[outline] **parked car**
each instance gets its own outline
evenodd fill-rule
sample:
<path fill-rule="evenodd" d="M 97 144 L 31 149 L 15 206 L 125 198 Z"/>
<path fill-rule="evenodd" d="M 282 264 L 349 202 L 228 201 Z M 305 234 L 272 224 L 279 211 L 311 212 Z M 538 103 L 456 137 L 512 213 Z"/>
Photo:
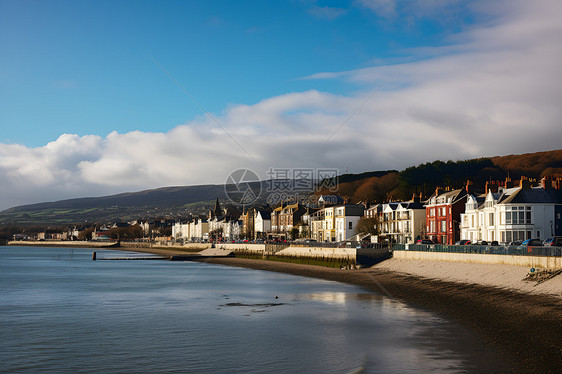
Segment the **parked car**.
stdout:
<path fill-rule="evenodd" d="M 562 247 L 562 236 L 558 236 L 554 237 L 551 237 L 544 240 L 543 245 L 544 246 L 555 246 Z"/>
<path fill-rule="evenodd" d="M 434 242 L 432 240 L 428 239 L 421 239 L 417 241 L 416 244 L 434 244 Z"/>
<path fill-rule="evenodd" d="M 507 245 L 512 246 L 520 246 L 522 243 L 522 241 L 512 241 Z"/>
<path fill-rule="evenodd" d="M 537 238 L 533 239 L 528 239 L 522 242 L 520 246 L 521 247 L 525 247 L 542 246 L 543 244 L 541 240 Z"/>
<path fill-rule="evenodd" d="M 497 241 L 491 241 L 490 244 L 492 246 L 498 246 L 499 244 L 499 242 Z"/>
<path fill-rule="evenodd" d="M 455 243 L 455 245 L 470 245 L 471 243 L 471 241 L 469 240 L 460 240 Z"/>

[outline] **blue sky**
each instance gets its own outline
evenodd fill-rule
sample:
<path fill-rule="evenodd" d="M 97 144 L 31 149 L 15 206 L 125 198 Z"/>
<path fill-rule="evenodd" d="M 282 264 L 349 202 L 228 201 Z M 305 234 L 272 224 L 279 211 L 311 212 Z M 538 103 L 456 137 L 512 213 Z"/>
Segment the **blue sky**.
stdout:
<path fill-rule="evenodd" d="M 316 73 L 358 69 L 403 60 L 409 56 L 403 50 L 420 46 L 439 46 L 447 43 L 447 36 L 470 25 L 471 13 L 468 7 L 451 9 L 450 20 L 427 17 L 413 18 L 405 24 L 400 18 L 380 16 L 363 6 L 349 1 L 322 2 L 290 1 L 21 1 L 2 2 L 1 43 L 3 58 L 1 63 L 2 79 L 1 114 L 5 128 L 1 137 L 2 142 L 41 146 L 65 133 L 108 135 L 112 131 L 165 131 L 203 113 L 202 109 L 184 95 L 160 69 L 153 59 L 158 61 L 189 90 L 206 109 L 217 114 L 232 104 L 253 104 L 265 98 L 286 93 L 311 89 L 343 94 L 352 92 L 362 86 L 327 80 L 308 80 L 302 78 Z"/>
<path fill-rule="evenodd" d="M 264 177 L 270 167 L 331 167 L 352 172 L 401 168 L 437 159 L 459 159 L 556 149 L 560 147 L 561 90 L 559 86 L 562 30 L 559 20 L 562 6 L 558 1 L 487 0 L 483 1 L 437 0 L 426 1 L 386 0 L 319 1 L 311 0 L 258 1 L 0 1 L 0 166 L 2 195 L 0 209 L 21 204 L 84 196 L 92 196 L 166 186 L 225 182 L 230 171 L 244 166 Z"/>

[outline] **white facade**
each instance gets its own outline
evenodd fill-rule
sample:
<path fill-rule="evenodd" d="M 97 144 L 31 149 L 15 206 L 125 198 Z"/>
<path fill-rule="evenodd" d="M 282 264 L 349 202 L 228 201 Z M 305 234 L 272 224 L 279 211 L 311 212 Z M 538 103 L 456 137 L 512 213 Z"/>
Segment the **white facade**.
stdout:
<path fill-rule="evenodd" d="M 177 240 L 180 239 L 188 240 L 191 239 L 190 230 L 190 224 L 188 223 L 184 223 L 176 222 L 172 227 L 172 238 Z"/>
<path fill-rule="evenodd" d="M 339 208 L 336 212 L 335 222 L 336 230 L 336 241 L 343 241 L 348 240 L 355 235 L 355 230 L 357 223 L 361 217 L 359 216 L 347 216 L 339 210 L 344 208 Z"/>
<path fill-rule="evenodd" d="M 193 223 L 193 231 L 191 231 L 191 226 L 190 229 L 191 238 L 197 240 L 207 240 L 209 237 L 209 223 L 199 219 L 198 221 Z"/>
<path fill-rule="evenodd" d="M 555 216 L 555 202 L 532 202 L 522 199 L 514 200 L 509 198 L 520 192 L 521 188 L 504 189 L 498 193 L 488 192 L 483 203 L 478 206 L 476 197 L 470 196 L 467 201 L 465 213 L 461 215 L 461 239 L 467 239 L 473 242 L 482 241 L 497 241 L 501 243 L 508 243 L 512 241 L 522 241 L 527 239 L 536 238 L 543 240 L 553 235 L 552 223 Z M 535 193 L 540 193 L 540 189 L 536 189 Z"/>
<path fill-rule="evenodd" d="M 266 233 L 271 231 L 271 219 L 267 219 L 263 218 L 262 213 L 263 212 L 257 211 L 257 212 L 254 218 L 254 231 L 257 238 L 261 233 Z"/>
<path fill-rule="evenodd" d="M 422 238 L 426 223 L 426 209 L 420 202 L 395 202 L 382 204 L 381 211 L 381 216 L 379 219 L 379 237 L 385 237 L 396 243 L 403 244 L 413 244 L 419 236 Z"/>

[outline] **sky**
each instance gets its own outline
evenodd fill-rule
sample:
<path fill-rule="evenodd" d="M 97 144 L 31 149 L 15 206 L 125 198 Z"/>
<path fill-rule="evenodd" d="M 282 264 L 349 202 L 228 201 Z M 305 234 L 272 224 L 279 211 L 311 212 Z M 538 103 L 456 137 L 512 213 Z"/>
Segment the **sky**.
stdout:
<path fill-rule="evenodd" d="M 415 1 L 402 0 L 156 1 L 58 1 L 0 0 L 0 210 L 19 205 L 79 197 L 99 196 L 169 186 L 224 183 L 232 171 L 245 167 L 265 179 L 268 171 L 301 168 L 334 168 L 341 173 L 404 168 L 436 160 L 455 160 L 560 149 L 562 137 L 562 42 L 562 3 L 558 0 L 437 0 Z"/>

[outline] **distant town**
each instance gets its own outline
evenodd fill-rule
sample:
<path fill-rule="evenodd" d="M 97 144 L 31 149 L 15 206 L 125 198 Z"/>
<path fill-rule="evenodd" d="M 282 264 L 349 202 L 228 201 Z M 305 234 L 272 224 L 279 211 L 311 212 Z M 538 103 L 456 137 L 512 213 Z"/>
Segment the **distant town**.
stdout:
<path fill-rule="evenodd" d="M 267 205 L 248 208 L 217 199 L 206 215 L 191 215 L 181 219 L 138 220 L 127 222 L 73 226 L 61 231 L 47 230 L 43 232 L 13 235 L 12 240 L 33 240 L 40 241 L 59 240 L 118 241 L 152 242 L 164 245 L 209 242 L 221 243 L 234 242 L 261 242 L 298 241 L 328 243 L 359 242 L 409 244 L 421 243 L 440 244 L 494 244 L 513 245 L 531 239 L 543 241 L 562 235 L 562 178 L 546 176 L 539 180 L 524 178 L 516 180 L 487 181 L 484 186 L 476 186 L 469 179 L 463 189 L 453 189 L 449 187 L 437 188 L 431 196 L 413 195 L 409 201 L 389 201 L 377 203 L 361 202 L 353 205 L 337 194 L 312 196 L 307 203 L 282 202 L 273 207 Z"/>

